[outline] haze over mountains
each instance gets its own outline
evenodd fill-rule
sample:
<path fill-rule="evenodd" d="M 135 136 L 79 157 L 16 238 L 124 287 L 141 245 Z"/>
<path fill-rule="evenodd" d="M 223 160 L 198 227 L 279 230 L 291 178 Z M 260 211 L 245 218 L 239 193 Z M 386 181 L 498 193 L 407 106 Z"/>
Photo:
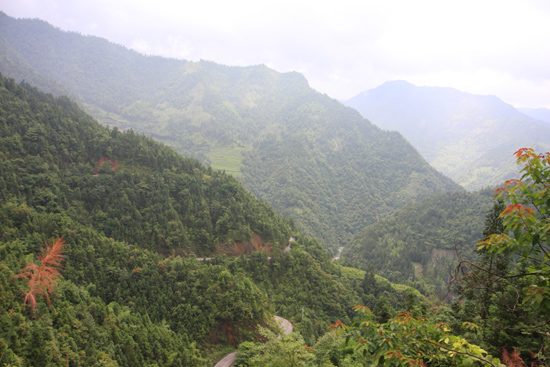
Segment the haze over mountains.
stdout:
<path fill-rule="evenodd" d="M 519 107 L 518 110 L 528 116 L 537 120 L 545 122 L 545 123 L 550 124 L 550 109 L 542 108 L 531 108 Z"/>
<path fill-rule="evenodd" d="M 59 30 L 40 20 L 16 19 L 0 14 L 0 51 L 4 56 L 0 61 L 0 71 L 6 75 L 26 80 L 48 91 L 69 94 L 103 123 L 125 129 L 130 127 L 174 147 L 178 152 L 239 176 L 247 188 L 285 215 L 293 217 L 306 234 L 318 237 L 326 249 L 334 249 L 346 243 L 354 233 L 408 203 L 441 191 L 460 190 L 459 186 L 432 168 L 400 134 L 380 130 L 353 110 L 330 98 L 311 89 L 303 75 L 296 73 L 281 74 L 262 65 L 246 67 L 229 67 L 205 61 L 193 62 L 141 55 L 102 39 Z"/>
<path fill-rule="evenodd" d="M 474 190 L 491 185 L 497 185 L 507 179 L 515 176 L 517 170 L 512 153 L 523 147 L 532 147 L 537 151 L 550 149 L 550 127 L 528 116 L 526 111 L 521 112 L 494 96 L 483 96 L 466 93 L 451 88 L 431 87 L 419 87 L 404 81 L 395 81 L 385 83 L 378 87 L 364 92 L 343 103 L 356 109 L 365 117 L 381 128 L 398 131 L 404 135 L 431 165 L 469 190 Z"/>
<path fill-rule="evenodd" d="M 469 192 L 431 166 L 399 132 L 382 129 L 338 101 L 313 90 L 301 73 L 280 73 L 265 66 L 231 67 L 208 61 L 193 62 L 142 55 L 104 39 L 61 31 L 40 20 L 14 19 L 0 13 L 0 366 L 211 366 L 237 347 L 237 365 L 330 367 L 398 364 L 439 365 L 504 365 L 508 351 L 531 365 L 542 365 L 550 356 L 545 348 L 550 322 L 548 267 L 544 267 L 548 244 L 545 223 L 548 208 L 546 159 L 528 167 L 544 167 L 524 182 L 521 197 L 507 199 L 515 205 L 494 202 L 492 188 Z M 498 158 L 512 156 L 513 145 L 534 138 L 539 152 L 549 140 L 543 110 L 519 112 L 495 97 L 474 96 L 448 88 L 419 88 L 405 82 L 391 82 L 363 95 L 372 99 L 366 112 L 379 111 L 379 117 L 400 119 L 418 140 L 426 139 L 431 157 L 451 168 L 473 168 L 464 185 L 502 183 L 497 176 L 517 173 L 519 168 Z M 268 330 L 275 314 L 291 320 L 297 333 L 280 337 Z M 475 245 L 490 234 L 506 234 L 515 225 L 514 237 L 499 236 L 502 248 Z M 534 294 L 544 296 L 544 303 L 530 301 Z M 519 212 L 505 229 L 511 211 Z M 517 227 L 515 219 L 535 227 Z"/>
<path fill-rule="evenodd" d="M 296 73 L 279 73 L 264 66 L 230 67 L 206 61 L 194 62 L 143 55 L 102 39 L 59 30 L 41 20 L 15 19 L 1 13 L 0 18 L 0 72 L 19 80 L 26 80 L 52 93 L 69 95 L 103 123 L 123 129 L 132 128 L 174 147 L 180 153 L 237 176 L 254 195 L 265 200 L 284 215 L 292 217 L 305 233 L 320 239 L 326 249 L 332 250 L 347 243 L 361 229 L 391 214 L 409 202 L 443 191 L 461 189 L 427 164 L 425 160 L 469 190 L 497 184 L 517 174 L 517 168 L 512 153 L 520 147 L 530 146 L 538 150 L 549 149 L 550 130 L 544 123 L 529 117 L 495 97 L 470 95 L 450 88 L 418 87 L 406 82 L 389 82 L 345 102 L 384 129 L 400 131 L 424 158 L 398 134 L 381 130 L 338 102 L 311 89 L 303 75 Z"/>

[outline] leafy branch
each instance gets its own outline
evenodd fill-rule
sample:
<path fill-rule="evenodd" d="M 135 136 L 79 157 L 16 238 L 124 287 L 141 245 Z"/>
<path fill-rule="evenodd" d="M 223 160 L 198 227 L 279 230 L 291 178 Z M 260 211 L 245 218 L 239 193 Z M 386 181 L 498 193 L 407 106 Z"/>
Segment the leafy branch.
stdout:
<path fill-rule="evenodd" d="M 388 320 L 386 324 L 381 324 L 373 322 L 371 309 L 363 306 L 359 306 L 355 308 L 361 317 L 353 325 L 347 326 L 340 322 L 335 323 L 332 327 L 348 336 L 347 340 L 354 340 L 357 349 L 361 349 L 365 357 L 369 355 L 375 358 L 377 365 L 383 365 L 387 362 L 396 366 L 419 365 L 426 365 L 435 361 L 449 365 L 474 365 L 478 363 L 487 364 L 495 367 L 501 365 L 498 359 L 494 358 L 479 346 L 468 343 L 465 339 L 451 334 L 446 324 L 442 323 L 433 323 L 422 318 L 415 318 L 409 313 L 400 313 L 397 318 Z"/>

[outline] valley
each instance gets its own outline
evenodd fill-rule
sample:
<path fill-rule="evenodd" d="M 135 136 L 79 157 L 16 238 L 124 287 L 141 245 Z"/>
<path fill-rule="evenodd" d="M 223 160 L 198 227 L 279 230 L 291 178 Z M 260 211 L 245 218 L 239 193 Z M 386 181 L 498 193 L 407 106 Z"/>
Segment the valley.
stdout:
<path fill-rule="evenodd" d="M 457 90 L 420 87 L 404 82 L 390 82 L 346 102 L 357 110 L 311 88 L 300 72 L 282 73 L 264 65 L 228 66 L 205 60 L 191 61 L 143 55 L 106 39 L 63 31 L 39 19 L 17 19 L 0 12 L 0 364 L 8 366 L 197 366 L 291 366 L 356 367 L 374 365 L 506 366 L 513 352 L 527 365 L 545 366 L 549 357 L 550 286 L 548 282 L 548 221 L 550 158 L 546 150 L 550 142 L 545 110 L 517 110 L 495 97 L 470 95 Z"/>

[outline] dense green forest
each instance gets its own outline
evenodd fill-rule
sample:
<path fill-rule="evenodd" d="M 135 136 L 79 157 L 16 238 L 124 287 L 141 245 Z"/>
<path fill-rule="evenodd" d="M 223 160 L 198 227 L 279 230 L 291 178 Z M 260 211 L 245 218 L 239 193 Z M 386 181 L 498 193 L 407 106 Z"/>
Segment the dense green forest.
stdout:
<path fill-rule="evenodd" d="M 202 166 L 198 161 L 181 157 L 172 150 L 130 131 L 122 133 L 117 129 L 107 130 L 83 112 L 72 102 L 65 98 L 54 99 L 51 95 L 30 96 L 28 101 L 17 97 L 16 90 L 23 90 L 8 80 L 4 83 L 3 104 L 2 146 L 3 150 L 0 185 L 0 199 L 5 200 L 12 198 L 26 198 L 26 204 L 47 212 L 68 212 L 71 217 L 84 223 L 89 223 L 110 237 L 168 253 L 189 250 L 202 255 L 216 252 L 219 243 L 250 242 L 254 233 L 279 250 L 286 246 L 290 233 L 290 225 L 267 205 L 256 199 L 231 176 Z M 103 157 L 111 159 L 98 166 Z"/>
<path fill-rule="evenodd" d="M 419 202 L 409 204 L 393 215 L 367 227 L 355 236 L 351 245 L 344 250 L 341 258 L 371 268 L 378 274 L 397 282 L 422 280 L 438 288 L 437 294 L 443 294 L 451 271 L 461 258 L 472 259 L 476 243 L 483 239 L 484 217 L 492 205 L 493 190 L 485 189 L 478 192 L 453 192 L 437 194 Z"/>
<path fill-rule="evenodd" d="M 282 214 L 293 218 L 298 228 L 308 236 L 317 238 L 324 248 L 332 252 L 349 241 L 355 233 L 408 203 L 438 192 L 462 189 L 429 166 L 413 147 L 398 134 L 381 130 L 341 103 L 311 89 L 303 75 L 296 73 L 279 73 L 262 65 L 246 67 L 231 67 L 205 61 L 191 62 L 142 55 L 100 38 L 62 31 L 38 19 L 13 19 L 2 13 L 0 17 L 0 71 L 8 76 L 25 80 L 55 94 L 68 94 L 90 113 L 103 123 L 123 130 L 130 127 L 174 147 L 179 153 L 236 176 L 257 197 L 266 201 Z"/>
<path fill-rule="evenodd" d="M 180 157 L 171 149 L 133 132 L 103 127 L 67 98 L 45 94 L 25 83 L 19 85 L 3 76 L 0 80 L 0 261 L 1 265 L 0 362 L 17 366 L 67 365 L 109 365 L 207 366 L 221 347 L 257 338 L 256 324 L 267 324 L 274 313 L 289 318 L 311 345 L 328 330 L 328 326 L 336 320 L 350 321 L 353 306 L 362 302 L 367 295 L 360 285 L 362 275 L 335 264 L 317 241 L 295 232 L 292 223 L 252 196 L 232 176 L 204 167 L 197 160 Z M 36 312 L 24 303 L 25 294 L 35 288 L 25 279 L 15 277 L 31 264 L 40 265 L 40 250 L 44 243 L 60 237 L 66 244 L 60 279 L 54 291 L 48 292 L 51 305 L 38 292 Z M 404 302 L 404 288 L 394 288 L 386 281 L 379 279 L 372 283 L 385 291 L 393 308 Z M 296 237 L 289 252 L 283 251 L 292 232 Z M 213 256 L 209 261 L 198 260 L 195 254 Z"/>
<path fill-rule="evenodd" d="M 203 61 L 196 63 L 143 56 L 99 38 L 63 32 L 39 20 L 15 20 L 0 13 L 0 69 L 17 78 L 24 78 L 54 94 L 0 75 L 0 365 L 13 366 L 209 366 L 237 348 L 237 366 L 315 366 L 332 367 L 381 365 L 480 366 L 546 366 L 550 357 L 549 205 L 550 155 L 523 148 L 516 153 L 522 179 L 506 181 L 493 198 L 492 189 L 468 193 L 430 167 L 398 133 L 382 131 L 336 101 L 311 90 L 301 74 L 280 74 L 264 66 L 230 67 Z M 292 321 L 295 332 L 283 336 L 274 324 L 274 314 Z M 340 261 L 332 261 L 333 248 L 350 243 Z M 108 128 L 82 110 L 94 112 Z M 455 265 L 448 257 L 457 252 Z M 194 158 L 181 157 L 175 149 Z"/>

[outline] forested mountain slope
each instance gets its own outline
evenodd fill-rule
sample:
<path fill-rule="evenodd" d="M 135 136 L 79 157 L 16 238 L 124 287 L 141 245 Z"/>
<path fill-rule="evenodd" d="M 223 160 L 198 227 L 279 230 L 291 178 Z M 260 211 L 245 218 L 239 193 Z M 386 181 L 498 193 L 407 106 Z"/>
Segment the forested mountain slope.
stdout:
<path fill-rule="evenodd" d="M 393 215 L 369 226 L 355 236 L 351 245 L 346 248 L 342 255 L 343 259 L 352 260 L 370 267 L 377 273 L 393 281 L 402 282 L 408 279 L 415 279 L 421 276 L 434 275 L 442 279 L 431 281 L 445 288 L 449 274 L 449 266 L 445 262 L 445 257 L 454 258 L 456 253 L 465 258 L 469 258 L 482 238 L 485 217 L 492 205 L 492 190 L 486 189 L 479 192 L 453 192 L 437 194 L 416 203 L 411 203 Z M 445 268 L 434 269 L 439 266 L 448 266 Z"/>
<path fill-rule="evenodd" d="M 476 190 L 489 185 L 498 185 L 515 175 L 516 169 L 512 153 L 523 147 L 532 147 L 539 151 L 550 149 L 550 127 L 527 116 L 494 96 L 482 96 L 465 93 L 451 88 L 431 87 L 418 87 L 404 81 L 392 81 L 362 93 L 343 103 L 358 110 L 363 116 L 382 128 L 401 132 L 407 138 L 430 164 L 469 190 Z"/>
<path fill-rule="evenodd" d="M 305 233 L 318 238 L 326 249 L 333 249 L 347 242 L 355 232 L 396 210 L 409 202 L 441 191 L 460 190 L 459 186 L 430 167 L 411 145 L 398 134 L 382 131 L 354 111 L 334 100 L 311 89 L 303 76 L 297 73 L 281 74 L 264 66 L 230 67 L 204 61 L 189 62 L 142 55 L 102 39 L 61 31 L 40 20 L 18 20 L 0 14 L 1 71 L 8 75 L 26 79 L 56 93 L 64 89 L 101 122 L 124 129 L 130 127 L 171 145 L 179 152 L 236 175 L 253 194 L 265 200 L 285 216 L 291 216 Z"/>
<path fill-rule="evenodd" d="M 215 350 L 256 338 L 256 326 L 267 324 L 274 313 L 289 318 L 311 346 L 336 319 L 348 322 L 354 306 L 366 298 L 365 290 L 357 286 L 357 279 L 350 280 L 315 240 L 293 232 L 296 237 L 289 252 L 282 251 L 291 233 L 291 224 L 249 193 L 231 176 L 205 167 L 195 160 L 181 157 L 170 148 L 131 131 L 122 132 L 102 126 L 69 99 L 42 93 L 25 82 L 21 85 L 0 75 L 0 364 L 16 366 L 162 366 L 211 366 Z M 26 277 L 15 277 L 29 269 L 30 262 L 40 267 L 40 249 L 43 244 L 61 238 L 66 242 L 56 287 L 38 289 Z M 208 261 L 199 261 L 191 252 L 206 254 L 247 249 L 254 252 L 242 257 L 219 255 Z M 380 286 L 396 308 L 404 301 L 403 291 L 394 291 L 386 281 Z M 37 299 L 36 311 L 23 301 L 30 291 Z M 49 293 L 50 305 L 44 295 Z"/>
<path fill-rule="evenodd" d="M 232 176 L 206 168 L 196 160 L 182 157 L 167 147 L 130 131 L 122 133 L 117 129 L 109 130 L 102 127 L 67 98 L 54 99 L 51 95 L 38 94 L 22 101 L 17 98 L 22 89 L 7 79 L 3 88 L 2 163 L 0 170 L 0 199 L 26 198 L 27 204 L 48 212 L 68 212 L 77 220 L 91 224 L 111 237 L 167 253 L 191 251 L 201 254 L 217 252 L 219 243 L 248 242 L 256 234 L 279 250 L 285 247 L 290 234 L 290 225 L 265 203 L 255 198 Z"/>

